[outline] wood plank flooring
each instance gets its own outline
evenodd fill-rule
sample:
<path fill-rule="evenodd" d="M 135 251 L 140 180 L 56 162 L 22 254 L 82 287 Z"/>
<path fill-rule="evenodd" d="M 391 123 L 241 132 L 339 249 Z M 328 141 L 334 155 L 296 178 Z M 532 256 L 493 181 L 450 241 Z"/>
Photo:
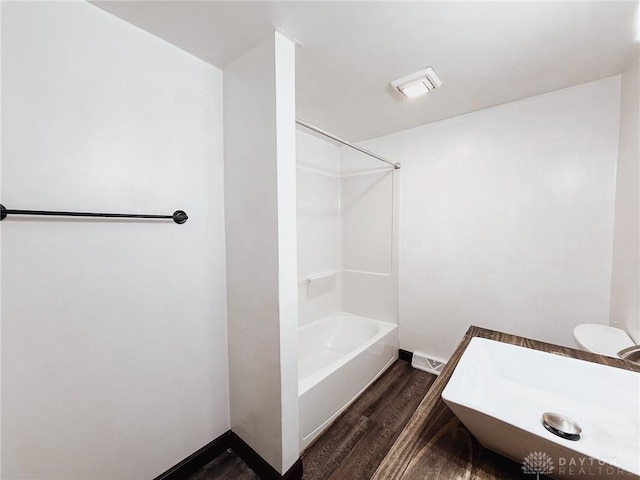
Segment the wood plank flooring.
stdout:
<path fill-rule="evenodd" d="M 409 363 L 398 360 L 384 373 L 348 408 L 303 453 L 304 480 L 368 480 L 378 467 L 424 397 L 436 377 L 428 373 L 411 368 Z M 235 453 L 228 451 L 207 465 L 202 469 L 187 480 L 253 480 L 258 478 Z"/>
<path fill-rule="evenodd" d="M 208 464 L 204 466 L 201 470 L 191 476 L 186 480 L 259 480 L 259 478 L 232 450 L 228 450 Z"/>
<path fill-rule="evenodd" d="M 407 362 L 397 361 L 344 412 L 303 454 L 304 480 L 511 480 L 527 477 L 522 471 L 522 465 L 485 449 L 477 441 L 442 401 L 440 395 L 471 338 L 482 337 L 551 353 L 640 372 L 640 367 L 623 361 L 477 327 L 470 327 L 442 373 L 434 383 L 435 376 L 411 368 Z M 257 477 L 232 452 L 227 452 L 188 480 L 253 480 Z"/>
<path fill-rule="evenodd" d="M 378 467 L 423 398 L 436 377 L 428 373 L 411 368 L 409 362 L 397 361 L 372 385 L 304 452 L 302 457 L 305 480 L 320 480 L 369 479 Z"/>

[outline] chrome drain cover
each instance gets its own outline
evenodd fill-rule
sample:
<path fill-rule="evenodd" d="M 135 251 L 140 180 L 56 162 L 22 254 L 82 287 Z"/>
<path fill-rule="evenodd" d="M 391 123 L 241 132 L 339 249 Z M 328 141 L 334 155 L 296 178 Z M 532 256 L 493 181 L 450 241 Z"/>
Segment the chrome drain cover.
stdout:
<path fill-rule="evenodd" d="M 576 441 L 580 439 L 580 434 L 582 430 L 578 423 L 567 416 L 551 412 L 545 412 L 542 416 L 542 422 L 544 427 L 553 434 L 567 440 Z"/>

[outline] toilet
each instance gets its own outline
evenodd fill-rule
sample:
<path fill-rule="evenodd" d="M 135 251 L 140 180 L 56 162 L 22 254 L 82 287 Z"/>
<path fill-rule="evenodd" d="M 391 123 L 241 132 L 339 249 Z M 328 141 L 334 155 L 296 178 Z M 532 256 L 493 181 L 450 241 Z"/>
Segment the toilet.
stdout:
<path fill-rule="evenodd" d="M 624 330 L 606 325 L 596 324 L 580 324 L 575 327 L 573 331 L 574 339 L 579 349 L 616 358 L 619 358 L 617 354 L 620 350 L 636 345 L 632 338 Z"/>

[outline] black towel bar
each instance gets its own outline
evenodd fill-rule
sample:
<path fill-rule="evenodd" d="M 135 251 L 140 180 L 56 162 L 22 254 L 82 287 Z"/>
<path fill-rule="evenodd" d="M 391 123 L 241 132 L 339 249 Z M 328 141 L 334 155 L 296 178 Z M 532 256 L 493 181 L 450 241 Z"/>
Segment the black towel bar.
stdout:
<path fill-rule="evenodd" d="M 186 222 L 188 218 L 187 214 L 181 210 L 177 210 L 171 215 L 155 215 L 133 214 L 96 213 L 84 212 L 47 211 L 29 210 L 19 210 L 7 209 L 0 203 L 0 221 L 5 219 L 9 215 L 24 215 L 47 216 L 87 217 L 118 218 L 162 219 L 171 219 L 178 224 L 182 224 Z"/>

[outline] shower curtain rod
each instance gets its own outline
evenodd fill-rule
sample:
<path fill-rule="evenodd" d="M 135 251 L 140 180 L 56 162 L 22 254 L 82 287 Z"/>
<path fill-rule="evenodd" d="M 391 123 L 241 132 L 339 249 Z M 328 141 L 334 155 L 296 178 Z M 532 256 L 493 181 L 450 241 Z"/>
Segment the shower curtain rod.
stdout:
<path fill-rule="evenodd" d="M 332 134 L 299 119 L 296 119 L 296 123 L 302 126 L 319 134 L 329 138 L 335 141 L 358 151 L 374 158 L 378 160 L 386 163 L 394 167 L 394 169 L 400 169 L 401 167 L 400 163 L 395 163 L 358 146 L 348 142 Z"/>

